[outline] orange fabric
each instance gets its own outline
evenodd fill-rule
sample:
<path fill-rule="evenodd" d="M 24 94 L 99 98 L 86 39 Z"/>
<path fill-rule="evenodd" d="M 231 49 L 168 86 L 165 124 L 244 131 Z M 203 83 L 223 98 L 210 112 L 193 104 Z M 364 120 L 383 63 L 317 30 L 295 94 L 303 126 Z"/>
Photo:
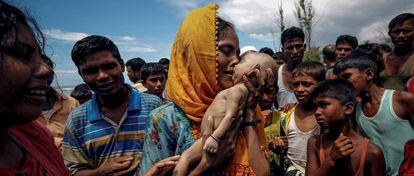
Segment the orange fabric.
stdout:
<path fill-rule="evenodd" d="M 183 22 L 180 27 L 174 42 L 172 49 L 170 65 L 166 87 L 167 96 L 179 107 L 183 110 L 189 119 L 197 122 L 201 122 L 203 116 L 208 107 L 212 102 L 217 93 L 221 90 L 217 82 L 216 65 L 217 48 L 216 31 L 216 14 L 218 7 L 217 5 L 209 5 L 202 8 L 197 9 L 191 12 Z"/>
<path fill-rule="evenodd" d="M 187 117 L 191 120 L 195 138 L 199 138 L 200 126 L 203 116 L 209 106 L 217 94 L 222 90 L 219 86 L 217 80 L 217 64 L 216 60 L 218 53 L 218 44 L 216 18 L 218 5 L 212 4 L 192 11 L 188 15 L 181 25 L 172 48 L 171 58 L 166 89 L 167 97 L 175 104 L 183 110 Z M 228 174 L 239 175 L 245 173 L 252 173 L 251 167 L 240 167 L 249 165 L 247 146 L 243 135 L 241 134 L 237 140 L 235 157 L 223 171 Z M 261 123 L 256 126 L 261 147 L 265 147 L 264 125 Z M 263 117 L 259 108 L 256 108 L 255 118 L 264 121 Z M 234 168 L 238 168 L 238 172 L 234 172 Z"/>
<path fill-rule="evenodd" d="M 360 160 L 358 169 L 354 176 L 358 176 L 360 174 L 358 173 L 363 173 L 363 171 L 366 159 L 366 155 L 369 142 L 370 141 L 366 138 L 363 138 L 363 142 L 362 147 Z M 324 139 L 322 134 L 320 137 L 320 141 L 319 154 L 320 164 L 322 164 L 324 162 L 325 158 L 325 151 L 323 147 Z M 358 127 L 357 129 L 359 129 Z"/>
<path fill-rule="evenodd" d="M 55 92 L 57 99 L 51 110 L 50 109 L 51 117 L 46 117 L 43 113 L 38 117 L 37 121 L 41 122 L 44 125 L 50 130 L 54 138 L 55 144 L 58 148 L 60 148 L 64 133 L 67 120 L 69 113 L 74 109 L 79 106 L 79 102 L 75 99 L 73 98 L 57 92 Z"/>

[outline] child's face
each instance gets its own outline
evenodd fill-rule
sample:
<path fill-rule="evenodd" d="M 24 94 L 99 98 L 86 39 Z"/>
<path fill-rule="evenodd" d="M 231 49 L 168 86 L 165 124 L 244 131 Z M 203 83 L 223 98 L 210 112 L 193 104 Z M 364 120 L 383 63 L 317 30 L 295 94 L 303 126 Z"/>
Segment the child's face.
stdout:
<path fill-rule="evenodd" d="M 300 73 L 298 73 L 293 76 L 293 90 L 296 97 L 299 103 L 304 103 L 308 98 L 308 97 L 313 90 L 317 82 L 312 76 L 308 76 Z"/>
<path fill-rule="evenodd" d="M 235 66 L 234 68 L 233 81 L 234 84 L 241 82 L 242 82 L 242 78 L 244 74 L 246 74 L 251 70 L 254 63 L 251 61 L 244 59 L 242 59 L 240 63 L 236 65 Z"/>
<path fill-rule="evenodd" d="M 346 105 L 342 105 L 340 101 L 334 98 L 327 97 L 323 96 L 317 96 L 314 101 L 316 105 L 315 117 L 319 125 L 324 128 L 327 128 L 331 126 L 335 126 L 336 122 L 340 122 L 345 120 L 346 116 L 351 115 L 353 111 L 353 103 L 347 103 Z"/>
<path fill-rule="evenodd" d="M 159 74 L 155 74 L 148 76 L 148 78 L 144 81 L 142 83 L 147 89 L 147 93 L 159 96 L 160 98 L 162 95 L 163 90 L 164 92 L 165 84 L 165 75 L 162 73 L 157 73 Z"/>
<path fill-rule="evenodd" d="M 276 99 L 275 92 L 276 94 L 276 90 L 274 86 L 267 86 L 269 85 L 265 86 L 264 93 L 262 98 L 260 102 L 259 101 L 259 105 L 261 109 L 262 110 L 266 110 L 271 109 L 272 105 Z"/>
<path fill-rule="evenodd" d="M 359 69 L 355 68 L 348 68 L 339 73 L 339 78 L 345 79 L 352 83 L 355 89 L 356 95 L 359 96 L 361 92 L 367 88 L 367 76 L 368 76 L 365 71 L 360 71 Z"/>

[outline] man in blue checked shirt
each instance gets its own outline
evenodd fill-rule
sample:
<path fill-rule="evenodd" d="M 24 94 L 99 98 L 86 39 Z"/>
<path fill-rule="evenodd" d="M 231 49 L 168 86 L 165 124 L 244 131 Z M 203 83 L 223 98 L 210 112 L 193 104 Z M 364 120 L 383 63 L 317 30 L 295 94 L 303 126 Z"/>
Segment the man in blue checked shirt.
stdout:
<path fill-rule="evenodd" d="M 138 92 L 135 89 L 124 83 L 124 63 L 115 44 L 106 37 L 93 35 L 77 41 L 72 50 L 72 59 L 78 69 L 80 75 L 84 81 L 95 93 L 91 100 L 85 103 L 71 112 L 69 116 L 61 149 L 66 165 L 70 170 L 72 175 L 126 175 L 133 174 L 139 166 L 142 150 L 145 125 L 149 112 L 162 105 L 161 100 L 156 96 Z"/>

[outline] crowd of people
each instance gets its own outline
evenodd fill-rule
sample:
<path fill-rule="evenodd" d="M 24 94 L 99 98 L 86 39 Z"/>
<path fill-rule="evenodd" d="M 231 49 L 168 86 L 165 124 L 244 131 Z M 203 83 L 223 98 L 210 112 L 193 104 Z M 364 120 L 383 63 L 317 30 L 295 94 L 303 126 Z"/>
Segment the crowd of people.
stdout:
<path fill-rule="evenodd" d="M 339 35 L 334 43 L 323 47 L 321 61 L 303 61 L 306 46 L 304 32 L 296 26 L 285 29 L 281 34 L 281 51 L 275 51 L 267 47 L 258 50 L 253 46 L 239 47 L 239 41 L 234 25 L 217 15 L 219 7 L 213 3 L 191 11 L 181 24 L 172 47 L 171 57 L 148 63 L 144 59 L 137 57 L 124 62 L 116 45 L 108 37 L 96 35 L 87 36 L 74 44 L 71 54 L 72 60 L 84 82 L 76 86 L 69 96 L 50 86 L 55 77 L 53 60 L 44 53 L 45 39 L 35 20 L 17 8 L 5 2 L 0 1 L 0 127 L 0 175 L 41 175 L 62 176 L 141 175 L 145 176 L 172 175 L 284 175 L 288 176 L 329 175 L 390 175 L 414 176 L 414 13 L 403 13 L 390 20 L 388 27 L 392 47 L 386 44 L 370 43 L 359 44 L 355 36 Z M 127 84 L 123 75 L 126 69 L 131 84 Z"/>

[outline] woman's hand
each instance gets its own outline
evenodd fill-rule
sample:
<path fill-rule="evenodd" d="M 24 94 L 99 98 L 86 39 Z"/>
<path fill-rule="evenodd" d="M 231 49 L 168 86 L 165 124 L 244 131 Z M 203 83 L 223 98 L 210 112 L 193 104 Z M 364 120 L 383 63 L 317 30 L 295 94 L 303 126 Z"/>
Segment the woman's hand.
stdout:
<path fill-rule="evenodd" d="M 271 69 L 269 68 L 266 70 L 267 74 L 267 78 L 265 82 L 261 77 L 260 70 L 260 65 L 256 64 L 258 65 L 253 66 L 252 70 L 245 75 L 243 75 L 243 81 L 250 93 L 249 97 L 246 104 L 247 104 L 247 108 L 254 110 L 262 97 L 264 90 L 265 85 L 267 82 L 268 86 L 274 86 L 275 82 L 274 74 L 273 73 Z"/>
<path fill-rule="evenodd" d="M 175 156 L 169 157 L 158 162 L 153 166 L 145 173 L 142 175 L 140 176 L 160 176 L 164 175 L 169 171 L 173 169 L 176 165 L 181 156 L 177 155 Z"/>
<path fill-rule="evenodd" d="M 261 95 L 263 95 L 263 91 L 266 83 L 270 86 L 274 86 L 275 82 L 274 74 L 273 73 L 271 69 L 269 68 L 266 70 L 267 74 L 267 78 L 265 82 L 261 77 L 260 70 L 260 65 L 256 64 L 258 65 L 253 66 L 252 70 L 243 76 L 243 81 L 250 93 L 250 95 L 248 101 L 248 106 L 251 107 L 255 108 L 257 104 L 261 98 Z"/>

